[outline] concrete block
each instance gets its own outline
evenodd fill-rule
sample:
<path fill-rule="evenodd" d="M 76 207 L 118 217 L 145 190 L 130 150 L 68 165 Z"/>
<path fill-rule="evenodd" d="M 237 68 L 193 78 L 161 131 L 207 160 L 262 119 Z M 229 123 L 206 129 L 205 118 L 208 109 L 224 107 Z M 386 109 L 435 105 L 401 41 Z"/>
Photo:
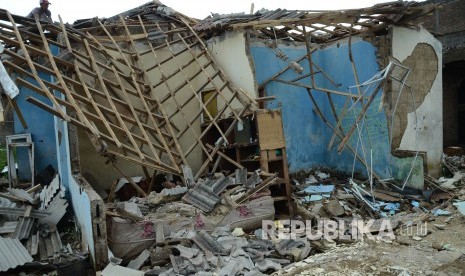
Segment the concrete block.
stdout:
<path fill-rule="evenodd" d="M 325 203 L 324 208 L 326 212 L 332 216 L 340 216 L 344 214 L 345 212 L 343 208 L 340 204 L 338 200 L 331 200 L 326 204 Z"/>

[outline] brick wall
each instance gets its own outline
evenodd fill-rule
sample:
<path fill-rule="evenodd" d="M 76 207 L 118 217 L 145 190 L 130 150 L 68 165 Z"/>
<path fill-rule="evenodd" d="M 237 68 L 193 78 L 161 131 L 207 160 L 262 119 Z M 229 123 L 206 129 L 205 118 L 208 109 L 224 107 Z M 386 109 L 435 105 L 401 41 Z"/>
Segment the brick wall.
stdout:
<path fill-rule="evenodd" d="M 451 62 L 465 59 L 465 22 L 464 18 L 465 12 L 465 0 L 430 0 L 423 3 L 434 3 L 439 5 L 434 12 L 417 20 L 417 23 L 421 23 L 425 28 L 439 39 L 443 45 L 443 61 L 445 64 Z"/>
<path fill-rule="evenodd" d="M 432 0 L 425 3 L 432 3 L 439 4 L 438 8 L 431 14 L 419 20 L 423 22 L 424 27 L 428 29 L 431 33 L 439 35 L 445 35 L 453 33 L 465 31 L 465 21 L 463 17 L 465 13 L 465 1 L 461 0 Z"/>

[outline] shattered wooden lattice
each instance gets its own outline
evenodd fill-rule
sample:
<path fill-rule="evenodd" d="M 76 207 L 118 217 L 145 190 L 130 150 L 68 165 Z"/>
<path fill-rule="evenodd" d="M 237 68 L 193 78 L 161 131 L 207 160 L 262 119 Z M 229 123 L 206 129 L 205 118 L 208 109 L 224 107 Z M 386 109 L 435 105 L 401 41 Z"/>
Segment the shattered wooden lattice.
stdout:
<path fill-rule="evenodd" d="M 91 139 L 102 154 L 112 159 L 116 156 L 159 171 L 182 174 L 181 165 L 187 165 L 203 155 L 207 157 L 196 177 L 205 169 L 240 118 L 251 105 L 251 100 L 243 96 L 243 92 L 234 88 L 230 81 L 216 64 L 201 39 L 190 27 L 192 20 L 186 17 L 168 18 L 164 21 L 152 21 L 153 15 L 146 10 L 155 10 L 157 4 L 151 4 L 137 13 L 132 13 L 124 18 L 120 16 L 108 23 L 97 21 L 98 26 L 87 30 L 78 30 L 64 25 L 60 19 L 60 24 L 51 24 L 12 15 L 7 11 L 0 10 L 0 20 L 7 21 L 1 24 L 0 39 L 6 45 L 4 63 L 8 70 L 17 75 L 16 82 L 48 98 L 53 103 L 50 106 L 34 97 L 26 99 L 31 103 L 91 133 Z M 211 128 L 216 128 L 222 138 L 213 150 L 205 146 L 201 141 Z M 218 120 L 227 117 L 235 117 L 227 131 L 218 126 Z M 212 114 L 206 107 L 213 98 L 218 102 L 217 114 Z M 206 90 L 214 91 L 214 96 L 203 102 L 201 93 Z M 50 46 L 55 46 L 61 51 L 57 56 L 53 54 Z M 51 76 L 53 81 L 39 78 L 39 73 Z"/>
<path fill-rule="evenodd" d="M 326 43 L 338 40 L 342 38 L 354 35 L 372 34 L 385 29 L 392 24 L 400 25 L 424 14 L 431 12 L 434 8 L 434 4 L 424 4 L 413 2 L 394 1 L 394 2 L 383 3 L 367 8 L 347 10 L 329 11 L 320 11 L 290 10 L 280 9 L 269 11 L 258 11 L 254 14 L 248 15 L 240 15 L 236 14 L 226 15 L 214 15 L 204 20 L 194 27 L 197 31 L 206 33 L 208 35 L 214 35 L 221 31 L 232 29 L 235 30 L 250 29 L 257 30 L 259 34 L 274 39 L 283 39 L 304 42 L 307 36 L 311 37 L 312 41 L 316 43 Z"/>

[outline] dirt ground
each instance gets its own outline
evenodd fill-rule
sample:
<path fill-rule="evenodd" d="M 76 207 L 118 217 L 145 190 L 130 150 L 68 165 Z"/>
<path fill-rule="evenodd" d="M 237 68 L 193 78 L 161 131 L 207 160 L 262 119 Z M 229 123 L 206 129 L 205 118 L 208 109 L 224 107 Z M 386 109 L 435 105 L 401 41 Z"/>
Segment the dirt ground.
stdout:
<path fill-rule="evenodd" d="M 350 244 L 340 245 L 323 253 L 313 255 L 302 261 L 290 265 L 275 273 L 275 275 L 393 275 L 465 275 L 465 231 L 464 227 L 465 216 L 455 211 L 452 216 L 431 216 L 426 223 L 427 232 L 426 236 L 418 236 L 414 233 L 407 233 L 401 228 L 396 230 L 395 240 L 381 241 L 364 240 Z"/>

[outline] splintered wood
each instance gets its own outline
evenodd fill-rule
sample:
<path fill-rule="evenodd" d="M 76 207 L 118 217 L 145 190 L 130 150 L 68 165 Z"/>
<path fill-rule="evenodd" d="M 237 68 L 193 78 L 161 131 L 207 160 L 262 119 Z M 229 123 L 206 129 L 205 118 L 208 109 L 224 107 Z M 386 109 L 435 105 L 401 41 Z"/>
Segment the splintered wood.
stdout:
<path fill-rule="evenodd" d="M 208 148 L 203 141 L 210 130 L 215 130 L 225 142 L 229 133 L 217 125 L 220 119 L 234 117 L 229 131 L 246 111 L 254 107 L 242 91 L 237 90 L 216 64 L 202 40 L 190 26 L 196 21 L 180 15 L 155 21 L 143 8 L 140 13 L 112 18 L 88 29 L 76 29 L 64 24 L 60 17 L 60 24 L 52 24 L 11 15 L 8 11 L 0 10 L 0 39 L 6 45 L 2 55 L 6 69 L 17 76 L 16 83 L 44 97 L 28 96 L 27 101 L 62 119 L 85 130 L 99 153 L 113 161 L 118 157 L 161 172 L 182 174 L 181 165 L 189 165 L 189 161 L 200 163 L 201 170 L 197 177 L 217 155 L 217 150 Z M 213 91 L 207 102 L 202 99 L 202 92 Z M 214 113 L 206 107 L 212 102 L 217 105 Z"/>

